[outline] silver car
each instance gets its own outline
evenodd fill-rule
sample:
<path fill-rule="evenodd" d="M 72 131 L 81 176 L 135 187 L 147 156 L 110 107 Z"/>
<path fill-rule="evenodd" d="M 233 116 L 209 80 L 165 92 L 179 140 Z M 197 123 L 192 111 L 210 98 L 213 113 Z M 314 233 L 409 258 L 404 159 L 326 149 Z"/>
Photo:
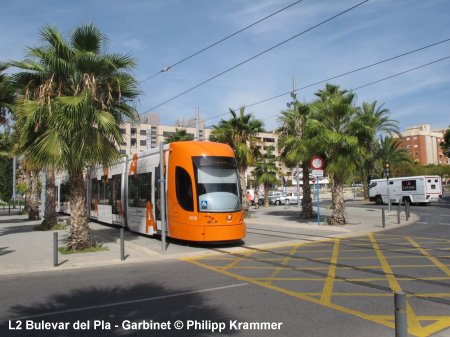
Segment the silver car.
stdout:
<path fill-rule="evenodd" d="M 279 205 L 288 203 L 291 204 L 296 204 L 297 202 L 297 192 L 292 192 L 288 193 L 275 196 L 269 197 L 269 203 L 272 204 Z M 300 193 L 299 199 L 302 200 L 302 194 Z"/>

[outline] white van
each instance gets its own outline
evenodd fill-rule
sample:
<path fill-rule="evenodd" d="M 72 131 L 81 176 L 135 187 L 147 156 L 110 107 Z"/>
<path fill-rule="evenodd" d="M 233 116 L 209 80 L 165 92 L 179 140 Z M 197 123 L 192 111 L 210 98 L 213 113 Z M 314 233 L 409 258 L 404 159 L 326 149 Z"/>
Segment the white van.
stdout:
<path fill-rule="evenodd" d="M 406 202 L 419 204 L 422 203 L 428 203 L 439 200 L 442 196 L 442 184 L 440 176 L 414 176 L 408 177 L 389 178 L 389 196 L 392 203 L 399 203 Z M 378 204 L 388 204 L 388 198 L 387 179 L 375 179 L 370 181 L 369 190 L 369 197 L 370 201 L 374 201 Z"/>

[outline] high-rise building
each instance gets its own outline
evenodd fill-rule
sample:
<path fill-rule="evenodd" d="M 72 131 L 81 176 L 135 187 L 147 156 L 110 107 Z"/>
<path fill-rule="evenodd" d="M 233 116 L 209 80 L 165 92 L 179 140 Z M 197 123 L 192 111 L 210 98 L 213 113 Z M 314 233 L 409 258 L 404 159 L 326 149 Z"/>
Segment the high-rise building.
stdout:
<path fill-rule="evenodd" d="M 422 165 L 437 164 L 446 165 L 450 164 L 449 160 L 443 153 L 441 149 L 440 144 L 443 140 L 445 130 L 432 130 L 429 124 L 423 124 L 422 125 L 407 127 L 405 131 L 401 134 L 402 138 L 400 144 L 401 147 L 409 151 L 415 163 Z"/>

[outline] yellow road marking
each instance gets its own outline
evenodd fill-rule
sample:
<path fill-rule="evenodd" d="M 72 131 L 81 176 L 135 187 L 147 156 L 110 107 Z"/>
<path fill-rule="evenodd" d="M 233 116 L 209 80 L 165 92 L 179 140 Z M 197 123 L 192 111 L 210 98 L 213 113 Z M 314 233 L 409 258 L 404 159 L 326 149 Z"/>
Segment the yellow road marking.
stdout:
<path fill-rule="evenodd" d="M 333 250 L 328 273 L 323 289 L 322 295 L 321 297 L 321 301 L 326 304 L 330 303 L 332 293 L 333 289 L 333 286 L 336 275 L 337 263 L 338 258 L 339 250 L 340 239 L 335 239 Z"/>
<path fill-rule="evenodd" d="M 301 293 L 289 290 L 263 282 L 258 281 L 252 278 L 240 275 L 235 274 L 212 267 L 201 263 L 193 259 L 186 258 L 182 260 L 195 264 L 204 268 L 216 271 L 243 281 L 268 288 L 285 294 L 291 296 L 301 299 L 306 300 L 313 303 L 324 305 L 321 300 L 310 296 L 305 295 Z M 394 324 L 390 321 L 384 319 L 380 319 L 353 309 L 351 309 L 338 305 L 331 303 L 329 303 L 324 306 L 349 314 L 365 319 L 376 322 L 382 325 L 386 326 L 390 328 L 394 328 Z"/>
<path fill-rule="evenodd" d="M 374 249 L 379 259 L 380 263 L 388 281 L 390 288 L 394 291 L 402 291 L 401 287 L 396 278 L 387 260 L 383 254 L 375 238 L 374 234 L 370 233 L 368 236 L 372 243 Z M 407 301 L 407 305 L 406 312 L 407 310 L 408 328 L 412 331 L 420 330 L 422 328 L 410 304 Z"/>
<path fill-rule="evenodd" d="M 338 253 L 349 251 L 357 252 L 357 249 L 345 249 L 346 245 L 342 238 L 338 246 L 334 240 L 333 250 L 322 251 L 318 250 L 316 252 L 331 253 L 332 257 L 316 258 L 299 258 L 292 256 L 301 247 L 313 248 L 316 243 L 307 243 L 293 246 L 292 243 L 279 246 L 284 248 L 291 247 L 290 251 L 286 249 L 276 251 L 275 248 L 256 250 L 260 253 L 273 254 L 290 254 L 283 258 L 269 258 L 259 257 L 254 261 L 261 263 L 275 261 L 285 264 L 289 261 L 306 261 L 323 263 L 328 260 L 331 267 L 327 268 L 320 267 L 298 268 L 286 266 L 258 267 L 236 265 L 239 261 L 246 260 L 246 255 L 250 256 L 248 249 L 241 253 L 233 252 L 227 253 L 231 255 L 242 254 L 238 259 L 223 258 L 232 262 L 224 267 L 206 265 L 208 260 L 215 260 L 211 255 L 204 257 L 205 261 L 201 262 L 202 257 L 185 258 L 184 260 L 197 265 L 235 278 L 244 281 L 283 293 L 287 295 L 318 304 L 389 327 L 394 328 L 394 315 L 370 315 L 356 310 L 332 303 L 332 297 L 392 297 L 393 293 L 357 293 L 333 292 L 333 286 L 335 282 L 364 282 L 387 281 L 391 290 L 402 290 L 399 281 L 436 280 L 448 280 L 450 276 L 449 265 L 441 262 L 431 254 L 435 249 L 422 247 L 415 241 L 408 237 L 395 237 L 394 239 L 402 240 L 406 243 L 411 244 L 413 248 L 397 249 L 389 249 L 384 242 L 378 242 L 374 234 L 369 234 L 368 239 L 376 256 L 372 257 L 347 258 L 340 256 L 338 259 Z M 408 325 L 409 333 L 414 336 L 425 337 L 444 329 L 450 327 L 450 316 L 421 316 L 416 314 L 407 301 Z M 379 261 L 380 266 L 339 266 L 340 269 L 372 270 L 378 269 L 383 271 L 385 278 L 341 278 L 335 279 L 338 263 L 342 260 L 371 260 L 375 258 Z M 391 268 L 430 268 L 436 266 L 441 269 L 447 276 L 419 278 L 411 277 L 396 277 Z M 300 292 L 292 291 L 270 283 L 277 281 L 304 281 L 308 282 L 315 281 L 325 282 L 322 292 Z M 289 269 L 305 271 L 312 270 L 328 270 L 328 274 L 323 277 L 308 278 L 282 277 L 277 277 L 280 271 Z M 229 272 L 230 268 L 241 270 L 246 269 L 273 269 L 272 277 L 249 277 Z M 390 259 L 424 258 L 425 257 L 435 265 L 416 264 L 412 265 L 397 264 L 399 265 L 389 264 Z M 408 298 L 450 298 L 450 293 L 427 293 L 425 294 L 407 294 Z M 402 251 L 419 251 L 422 255 L 412 256 L 392 256 L 384 255 L 384 252 L 394 253 Z M 377 238 L 382 236 L 382 241 L 387 241 L 391 238 L 385 234 L 377 234 Z M 325 243 L 331 245 L 332 240 L 324 240 L 318 244 Z M 450 242 L 450 240 L 444 240 L 437 242 L 434 238 L 436 244 Z M 313 253 L 313 250 L 305 250 L 304 253 Z"/>
<path fill-rule="evenodd" d="M 301 245 L 296 245 L 290 250 L 289 255 L 284 258 L 281 263 L 283 265 L 287 264 L 291 258 L 295 255 L 300 246 Z M 265 282 L 269 284 L 271 283 L 271 282 L 270 278 L 274 278 L 283 270 L 287 268 L 285 267 L 276 267 L 269 277 L 269 280 Z"/>
<path fill-rule="evenodd" d="M 400 291 L 402 290 L 394 275 L 392 270 L 387 260 L 381 251 L 379 246 L 375 238 L 374 234 L 370 233 L 368 235 L 371 241 L 383 271 L 389 283 L 390 288 L 394 291 Z"/>
<path fill-rule="evenodd" d="M 419 245 L 415 240 L 408 236 L 409 237 L 406 237 L 411 244 L 423 255 L 429 259 L 432 263 L 440 269 L 448 276 L 450 276 L 450 270 L 442 263 Z"/>

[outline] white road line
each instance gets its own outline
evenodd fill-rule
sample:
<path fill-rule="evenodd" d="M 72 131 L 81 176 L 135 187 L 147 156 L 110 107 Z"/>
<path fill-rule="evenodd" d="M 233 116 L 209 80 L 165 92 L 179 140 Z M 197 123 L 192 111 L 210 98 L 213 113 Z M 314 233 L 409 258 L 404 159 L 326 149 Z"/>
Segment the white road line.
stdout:
<path fill-rule="evenodd" d="M 88 310 L 112 307 L 131 304 L 146 302 L 161 300 L 169 298 L 179 297 L 189 295 L 203 293 L 227 289 L 248 285 L 248 283 L 239 283 L 226 286 L 204 289 L 165 295 L 146 298 L 134 300 L 124 301 L 106 304 L 91 306 L 77 308 L 64 310 L 56 311 L 33 315 L 16 318 L 9 319 L 10 321 L 30 319 L 41 317 L 46 317 L 61 314 L 78 312 Z M 6 323 L 6 321 L 0 322 L 0 323 L 1 325 Z"/>
<path fill-rule="evenodd" d="M 418 222 L 418 224 L 422 224 L 426 225 L 429 223 L 427 222 Z"/>
<path fill-rule="evenodd" d="M 432 214 L 429 214 L 419 213 L 420 216 L 429 216 Z"/>

